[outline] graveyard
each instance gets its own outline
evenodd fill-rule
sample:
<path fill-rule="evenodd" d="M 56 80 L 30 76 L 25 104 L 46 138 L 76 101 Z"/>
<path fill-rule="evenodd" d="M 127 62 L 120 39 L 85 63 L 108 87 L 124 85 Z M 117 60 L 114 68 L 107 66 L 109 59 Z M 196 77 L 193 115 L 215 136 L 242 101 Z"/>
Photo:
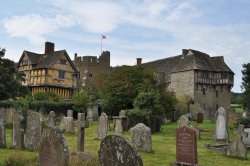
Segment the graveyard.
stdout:
<path fill-rule="evenodd" d="M 198 163 L 201 165 L 211 166 L 228 165 L 232 166 L 237 165 L 249 165 L 249 158 L 250 156 L 248 152 L 246 159 L 241 159 L 237 157 L 229 157 L 225 155 L 225 153 L 219 150 L 212 150 L 205 147 L 205 143 L 206 144 L 216 145 L 224 143 L 221 141 L 214 141 L 215 128 L 216 124 L 215 121 L 209 120 L 204 120 L 203 123 L 196 123 L 196 121 L 189 121 L 189 125 L 199 128 L 200 132 L 200 139 L 197 140 L 197 155 Z M 152 151 L 148 152 L 138 151 L 142 159 L 143 165 L 147 166 L 158 165 L 172 165 L 176 160 L 176 130 L 179 124 L 177 123 L 169 123 L 161 126 L 161 131 L 156 133 L 152 133 Z M 77 127 L 74 127 L 74 131 L 71 133 L 64 132 L 63 134 L 68 145 L 69 153 L 70 154 L 69 161 L 69 165 L 99 165 L 98 153 L 100 146 L 101 141 L 97 137 L 98 125 L 98 121 L 89 121 L 89 127 L 85 129 L 84 152 L 91 155 L 92 157 L 80 162 L 75 155 L 77 151 L 78 131 Z M 6 148 L 0 148 L 0 165 L 5 165 L 7 161 L 16 160 L 21 163 L 23 162 L 27 165 L 37 165 L 38 152 L 32 152 L 26 148 L 26 150 L 16 150 L 10 147 L 12 141 L 11 136 L 12 128 L 6 128 Z M 228 131 L 229 139 L 233 140 L 237 137 L 236 133 L 237 129 L 231 123 L 228 127 Z M 131 141 L 131 133 L 127 131 L 122 133 L 123 136 Z M 108 130 L 107 135 L 110 136 L 115 135 L 113 130 Z M 110 120 L 110 128 L 112 129 L 114 124 Z M 56 122 L 57 126 L 59 127 L 59 122 Z"/>

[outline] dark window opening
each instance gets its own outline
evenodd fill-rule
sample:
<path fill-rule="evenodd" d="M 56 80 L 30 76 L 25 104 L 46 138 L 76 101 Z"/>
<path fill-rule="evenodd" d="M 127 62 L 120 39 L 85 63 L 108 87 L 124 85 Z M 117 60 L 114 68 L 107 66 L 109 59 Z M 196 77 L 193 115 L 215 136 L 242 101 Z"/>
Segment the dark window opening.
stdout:
<path fill-rule="evenodd" d="M 218 97 L 218 90 L 216 90 L 216 97 Z"/>
<path fill-rule="evenodd" d="M 203 89 L 202 92 L 203 90 L 203 95 L 206 95 L 206 91 L 204 87 Z"/>
<path fill-rule="evenodd" d="M 66 60 L 64 59 L 60 59 L 60 64 L 66 65 Z"/>
<path fill-rule="evenodd" d="M 65 71 L 60 71 L 62 70 L 58 71 L 59 73 L 59 78 L 60 78 L 64 79 L 65 77 Z"/>
<path fill-rule="evenodd" d="M 89 77 L 92 77 L 94 75 L 90 74 L 89 73 Z"/>

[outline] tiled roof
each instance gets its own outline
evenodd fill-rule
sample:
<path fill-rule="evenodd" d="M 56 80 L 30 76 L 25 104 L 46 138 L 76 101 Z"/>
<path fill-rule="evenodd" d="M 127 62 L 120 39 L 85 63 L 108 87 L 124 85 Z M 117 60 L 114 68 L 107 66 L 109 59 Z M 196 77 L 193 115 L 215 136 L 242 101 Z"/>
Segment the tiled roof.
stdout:
<path fill-rule="evenodd" d="M 184 71 L 191 70 L 200 69 L 198 70 L 217 71 L 234 72 L 226 65 L 222 56 L 216 57 L 211 57 L 208 55 L 204 53 L 194 50 L 188 49 L 190 50 L 183 50 L 183 55 L 180 55 L 167 58 L 154 61 L 141 64 L 144 66 L 154 68 L 159 72 L 167 74 Z"/>

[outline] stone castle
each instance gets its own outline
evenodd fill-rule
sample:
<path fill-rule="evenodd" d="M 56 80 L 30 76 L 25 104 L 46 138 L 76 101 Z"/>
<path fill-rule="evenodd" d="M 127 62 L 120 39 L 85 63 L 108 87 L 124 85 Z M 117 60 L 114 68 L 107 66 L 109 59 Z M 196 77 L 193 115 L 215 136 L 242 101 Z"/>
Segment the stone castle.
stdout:
<path fill-rule="evenodd" d="M 74 63 L 77 68 L 79 72 L 78 87 L 81 87 L 92 88 L 92 80 L 94 75 L 100 72 L 106 72 L 110 70 L 110 52 L 108 51 L 104 51 L 98 58 L 95 56 L 86 56 L 78 57 L 77 54 L 75 54 Z"/>
<path fill-rule="evenodd" d="M 223 107 L 227 110 L 230 109 L 231 97 L 231 89 L 234 83 L 234 74 L 232 70 L 227 66 L 224 60 L 223 56 L 210 57 L 209 55 L 195 50 L 187 49 L 183 49 L 181 55 L 171 57 L 154 61 L 141 64 L 141 59 L 139 57 L 137 60 L 137 64 L 140 64 L 145 67 L 153 68 L 165 79 L 166 85 L 166 90 L 170 91 L 174 91 L 178 99 L 182 97 L 186 98 L 187 105 L 195 112 L 203 112 L 206 119 L 207 118 L 212 117 L 218 108 Z"/>

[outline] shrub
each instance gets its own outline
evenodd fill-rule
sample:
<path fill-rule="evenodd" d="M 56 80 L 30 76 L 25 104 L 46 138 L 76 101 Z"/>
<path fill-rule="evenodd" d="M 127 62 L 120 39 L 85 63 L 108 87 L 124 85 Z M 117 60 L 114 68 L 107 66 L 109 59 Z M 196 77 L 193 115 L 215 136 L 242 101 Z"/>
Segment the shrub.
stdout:
<path fill-rule="evenodd" d="M 77 112 L 82 112 L 86 113 L 87 107 L 90 101 L 90 97 L 89 93 L 86 90 L 82 90 L 79 92 L 74 93 L 73 100 L 73 109 Z"/>
<path fill-rule="evenodd" d="M 29 158 L 23 155 L 23 154 L 18 153 L 13 155 L 8 156 L 4 162 L 4 165 L 2 166 L 27 166 L 25 165 L 32 166 L 38 166 L 38 164 L 37 157 L 31 158 L 29 156 Z"/>
<path fill-rule="evenodd" d="M 238 120 L 237 118 L 236 127 L 240 124 L 244 125 L 246 129 L 247 128 L 250 128 L 250 118 L 239 118 Z"/>

